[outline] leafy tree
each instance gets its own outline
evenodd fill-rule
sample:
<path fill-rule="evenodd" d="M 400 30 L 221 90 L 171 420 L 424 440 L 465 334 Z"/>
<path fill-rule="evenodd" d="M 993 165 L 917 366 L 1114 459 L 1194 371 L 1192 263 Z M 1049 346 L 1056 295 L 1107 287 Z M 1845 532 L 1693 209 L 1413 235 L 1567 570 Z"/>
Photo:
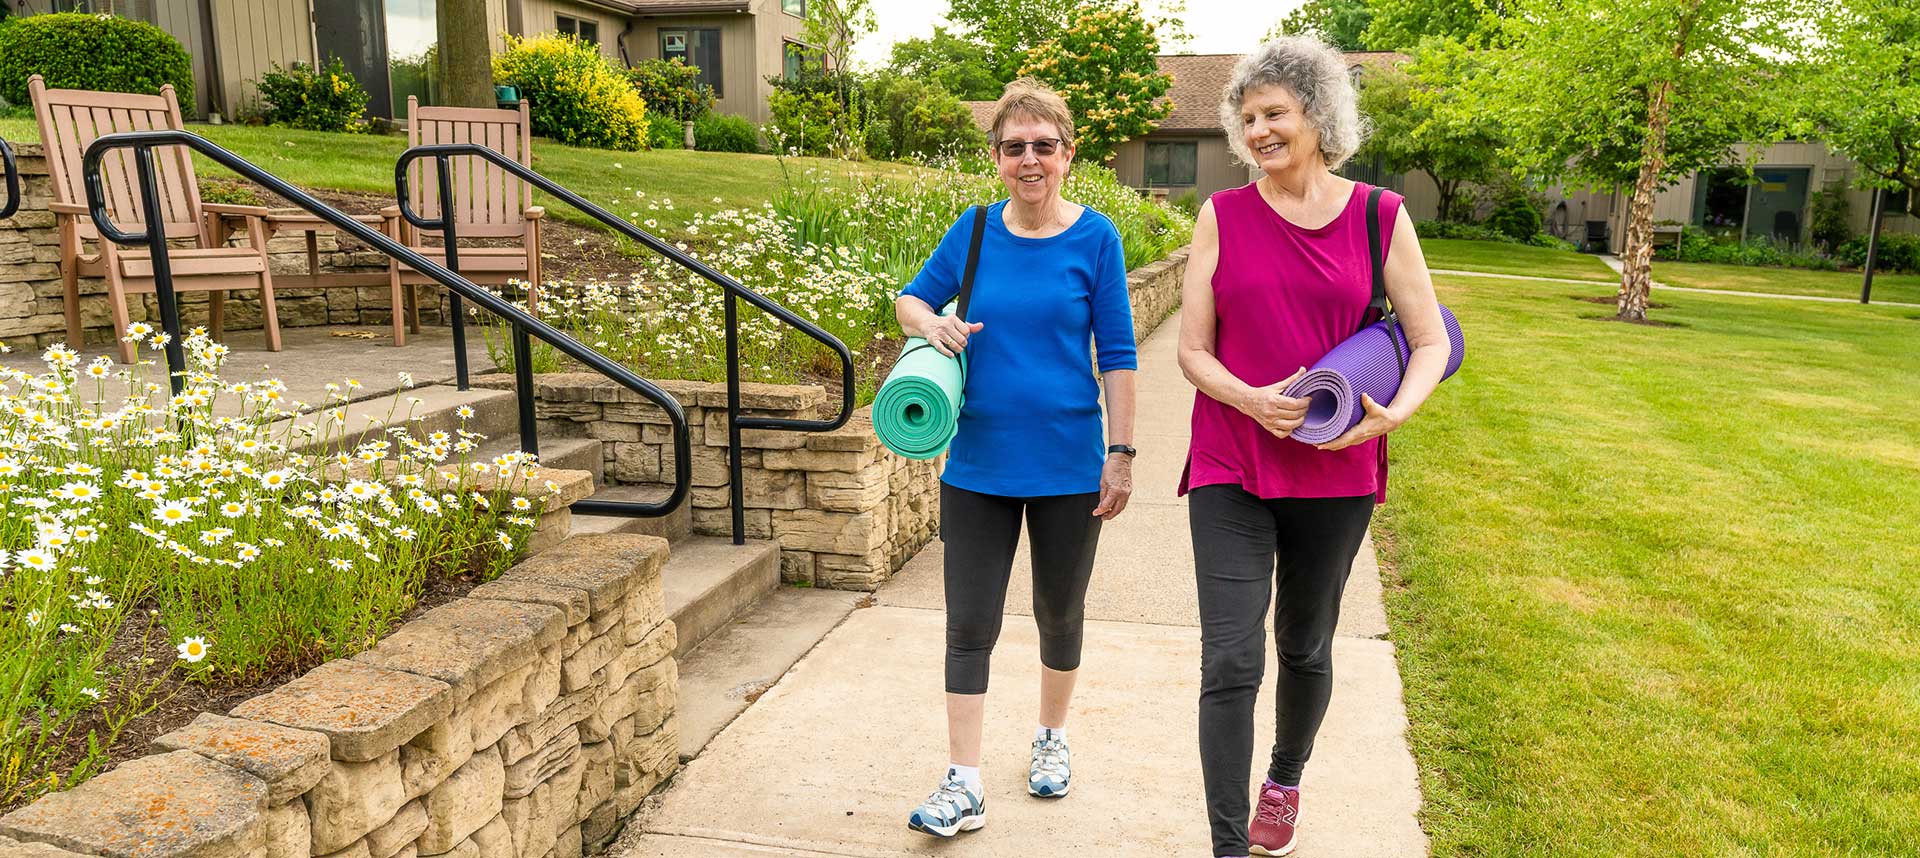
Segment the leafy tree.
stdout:
<path fill-rule="evenodd" d="M 1312 35 L 1343 51 L 1358 51 L 1369 50 L 1365 35 L 1373 18 L 1370 0 L 1310 0 L 1275 25 L 1265 38 L 1269 40 L 1284 35 Z"/>
<path fill-rule="evenodd" d="M 1416 46 L 1423 38 L 1434 37 L 1453 39 L 1476 45 L 1483 44 L 1498 33 L 1500 17 L 1509 14 L 1517 3 L 1512 0 L 1371 0 L 1368 4 L 1371 16 L 1361 41 L 1376 50 L 1402 50 Z"/>
<path fill-rule="evenodd" d="M 1379 158 L 1383 167 L 1393 173 L 1424 172 L 1437 186 L 1439 211 L 1444 219 L 1456 213 L 1464 185 L 1490 182 L 1498 171 L 1501 140 L 1494 124 L 1483 115 L 1459 106 L 1465 77 L 1476 69 L 1474 54 L 1455 43 L 1430 38 L 1412 65 L 1368 70 L 1361 80 L 1361 110 L 1375 125 L 1363 153 Z"/>
<path fill-rule="evenodd" d="M 867 123 L 865 133 L 865 149 L 869 156 L 888 160 L 953 157 L 966 153 L 977 153 L 985 147 L 985 136 L 974 123 L 973 114 L 961 101 L 932 82 L 884 71 L 868 78 L 866 85 Z"/>
<path fill-rule="evenodd" d="M 1893 190 L 1906 189 L 1911 211 L 1920 209 L 1911 204 L 1920 200 L 1920 10 L 1909 0 L 1841 0 L 1832 4 L 1818 20 L 1819 38 L 1810 60 L 1797 69 L 1791 91 L 1798 96 L 1797 132 L 1820 140 L 1856 161 L 1863 168 L 1855 183 L 1863 187 Z"/>
<path fill-rule="evenodd" d="M 643 61 L 629 69 L 628 77 L 650 113 L 673 118 L 675 133 L 679 133 L 680 123 L 696 120 L 713 108 L 716 100 L 712 87 L 702 82 L 700 68 L 686 64 L 680 57 L 667 60 L 653 59 Z"/>
<path fill-rule="evenodd" d="M 1171 76 L 1158 70 L 1159 43 L 1153 23 L 1148 22 L 1137 2 L 1109 8 L 1080 7 L 1060 36 L 1033 49 L 1020 71 L 1054 86 L 1075 114 L 1077 158 L 1090 163 L 1104 163 L 1121 143 L 1152 130 L 1173 108 L 1171 101 L 1163 98 L 1172 84 Z"/>
<path fill-rule="evenodd" d="M 876 29 L 877 21 L 871 0 L 809 0 L 806 4 L 806 17 L 804 37 L 808 44 L 819 47 L 825 54 L 833 70 L 839 71 L 847 69 L 848 58 L 854 45 Z"/>
<path fill-rule="evenodd" d="M 1510 137 L 1507 153 L 1522 176 L 1589 186 L 1631 186 L 1623 275 L 1617 303 L 1620 319 L 1640 322 L 1646 318 L 1652 251 L 1652 211 L 1656 191 L 1701 168 L 1734 162 L 1734 143 L 1777 140 L 1780 128 L 1768 105 L 1780 100 L 1782 58 L 1792 56 L 1799 43 L 1789 30 L 1807 0 L 1511 0 L 1511 15 L 1501 19 L 1497 42 L 1461 107 L 1496 122 Z"/>
<path fill-rule="evenodd" d="M 1015 78 L 1031 50 L 1059 36 L 1078 9 L 1092 5 L 1088 0 L 1034 0 L 1018 3 L 1007 3 L 1002 0 L 951 0 L 946 19 L 962 31 L 964 35 L 984 50 L 988 64 L 1003 84 Z"/>
<path fill-rule="evenodd" d="M 944 27 L 937 27 L 931 37 L 907 39 L 893 44 L 889 69 L 903 76 L 933 83 L 963 100 L 985 100 L 998 99 L 1008 81 L 1000 77 L 989 62 L 986 49 L 974 42 L 957 36 Z"/>

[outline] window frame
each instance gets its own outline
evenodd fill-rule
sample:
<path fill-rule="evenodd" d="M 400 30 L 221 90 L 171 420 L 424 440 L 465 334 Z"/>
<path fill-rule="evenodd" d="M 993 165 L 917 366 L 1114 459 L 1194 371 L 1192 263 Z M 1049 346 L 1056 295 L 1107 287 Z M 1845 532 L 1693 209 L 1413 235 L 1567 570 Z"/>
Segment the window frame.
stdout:
<path fill-rule="evenodd" d="M 676 56 L 686 64 L 698 67 L 705 78 L 702 82 L 712 87 L 715 98 L 724 98 L 724 30 L 718 27 L 679 26 L 670 28 L 663 27 L 657 30 L 659 55 L 662 60 L 669 60 L 676 57 L 667 50 L 668 35 L 678 35 L 682 38 L 683 49 Z M 692 54 L 700 41 L 698 34 L 711 31 L 714 35 L 712 43 L 717 61 L 711 65 L 694 61 Z"/>
<path fill-rule="evenodd" d="M 806 0 L 780 0 L 780 9 L 782 13 L 804 20 L 806 17 Z M 789 8 L 790 5 L 797 6 L 799 10 L 796 12 Z"/>
<path fill-rule="evenodd" d="M 1198 140 L 1147 140 L 1143 156 L 1143 167 L 1142 180 L 1144 185 L 1150 188 L 1175 188 L 1198 187 Z M 1178 183 L 1175 168 L 1175 152 L 1189 148 L 1192 152 L 1190 181 Z M 1153 174 L 1153 154 L 1156 148 L 1165 152 L 1164 174 L 1160 181 L 1155 181 Z"/>
<path fill-rule="evenodd" d="M 821 51 L 794 38 L 782 37 L 782 79 L 793 80 L 799 76 L 789 68 L 789 63 L 797 58 L 800 63 L 799 71 L 804 71 L 807 64 L 812 63 L 824 72 L 825 68 L 825 58 Z"/>
<path fill-rule="evenodd" d="M 562 13 L 555 13 L 555 32 L 570 35 L 599 47 L 601 43 L 598 37 L 598 20 L 580 18 Z M 583 27 L 591 28 L 593 37 L 589 38 L 581 33 Z"/>

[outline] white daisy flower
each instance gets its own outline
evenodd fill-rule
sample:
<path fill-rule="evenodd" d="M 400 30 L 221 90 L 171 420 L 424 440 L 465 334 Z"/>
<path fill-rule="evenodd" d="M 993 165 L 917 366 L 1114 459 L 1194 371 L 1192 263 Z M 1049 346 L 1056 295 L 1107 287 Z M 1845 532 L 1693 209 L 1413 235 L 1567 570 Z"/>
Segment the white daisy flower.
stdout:
<path fill-rule="evenodd" d="M 208 654 L 209 646 L 203 637 L 187 637 L 177 645 L 178 659 L 191 663 L 197 663 L 203 660 Z"/>

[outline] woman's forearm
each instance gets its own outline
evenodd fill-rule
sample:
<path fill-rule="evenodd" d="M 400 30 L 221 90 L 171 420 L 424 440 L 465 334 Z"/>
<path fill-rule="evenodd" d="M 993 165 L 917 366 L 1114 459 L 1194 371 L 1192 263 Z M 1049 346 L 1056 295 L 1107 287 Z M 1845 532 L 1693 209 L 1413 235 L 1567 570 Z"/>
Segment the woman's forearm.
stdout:
<path fill-rule="evenodd" d="M 924 337 L 930 323 L 940 317 L 925 301 L 910 295 L 901 295 L 895 302 L 897 320 L 904 334 L 910 337 Z"/>
<path fill-rule="evenodd" d="M 1411 417 L 1435 390 L 1443 379 L 1446 366 L 1450 358 L 1451 344 L 1443 337 L 1438 343 L 1414 344 L 1403 381 L 1392 402 L 1380 404 L 1395 412 L 1402 421 Z"/>
<path fill-rule="evenodd" d="M 1106 405 L 1109 445 L 1120 445 L 1133 446 L 1135 426 L 1137 393 L 1137 372 L 1133 370 L 1111 370 L 1102 374 L 1103 389 Z"/>
<path fill-rule="evenodd" d="M 1179 355 L 1179 363 L 1184 376 L 1201 392 L 1218 402 L 1242 411 L 1252 395 L 1254 389 L 1231 372 L 1212 352 L 1199 348 L 1183 348 Z"/>

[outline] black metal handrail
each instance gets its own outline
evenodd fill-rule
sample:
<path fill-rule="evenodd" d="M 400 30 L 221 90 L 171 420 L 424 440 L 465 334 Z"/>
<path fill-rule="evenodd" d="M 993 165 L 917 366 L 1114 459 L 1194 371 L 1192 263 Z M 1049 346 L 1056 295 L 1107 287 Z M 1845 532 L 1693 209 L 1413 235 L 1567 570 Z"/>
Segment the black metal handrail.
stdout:
<path fill-rule="evenodd" d="M 145 244 L 149 249 L 163 328 L 170 338 L 165 350 L 175 393 L 181 391 L 185 364 L 165 231 L 154 226 L 164 222 L 152 154 L 155 146 L 182 145 L 261 185 L 355 239 L 403 263 L 512 323 L 522 344 L 530 334 L 662 408 L 672 425 L 677 460 L 672 491 L 666 498 L 652 502 L 580 500 L 572 504 L 574 512 L 647 517 L 668 515 L 685 499 L 691 487 L 690 434 L 685 411 L 673 397 L 628 369 L 383 233 L 318 200 L 302 190 L 204 138 L 179 130 L 112 133 L 94 140 L 83 156 L 83 171 L 91 220 L 105 239 L 123 245 Z M 111 149 L 132 147 L 144 206 L 145 231 L 126 232 L 113 223 L 106 207 L 100 168 L 104 154 Z M 523 448 L 535 453 L 533 406 L 534 391 L 530 364 L 523 359 L 516 368 Z"/>
<path fill-rule="evenodd" d="M 0 202 L 0 220 L 10 217 L 20 208 L 21 200 L 20 179 L 14 152 L 5 139 L 0 139 L 0 166 L 3 166 L 5 173 L 5 195 L 4 202 Z"/>
<path fill-rule="evenodd" d="M 835 430 L 845 425 L 854 411 L 854 362 L 849 348 L 837 338 L 788 309 L 715 270 L 685 252 L 608 211 L 499 152 L 475 143 L 419 145 L 404 152 L 395 166 L 396 192 L 402 216 L 418 229 L 441 231 L 448 267 L 457 271 L 456 229 L 449 214 L 453 209 L 449 159 L 456 156 L 480 157 L 579 210 L 722 288 L 725 298 L 729 435 L 729 476 L 733 543 L 744 543 L 744 521 L 741 431 L 747 429 L 814 432 Z M 810 420 L 741 415 L 737 308 L 736 299 L 742 299 L 836 351 L 842 365 L 842 403 L 838 414 L 831 420 Z M 440 216 L 436 221 L 423 218 L 410 207 L 407 172 L 412 162 L 425 156 L 436 159 Z M 524 340 L 515 341 L 515 369 L 529 365 Z M 453 304 L 456 345 L 465 339 L 457 302 Z M 456 371 L 463 376 L 464 351 L 456 351 Z"/>

